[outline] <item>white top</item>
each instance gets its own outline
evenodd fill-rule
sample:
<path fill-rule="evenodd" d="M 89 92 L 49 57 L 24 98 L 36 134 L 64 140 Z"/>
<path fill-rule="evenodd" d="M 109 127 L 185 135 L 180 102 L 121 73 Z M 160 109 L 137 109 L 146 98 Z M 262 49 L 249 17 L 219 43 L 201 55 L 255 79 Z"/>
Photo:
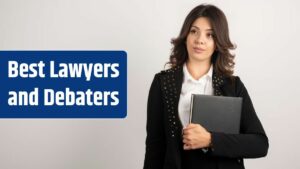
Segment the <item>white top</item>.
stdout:
<path fill-rule="evenodd" d="M 213 95 L 212 76 L 213 71 L 213 67 L 212 64 L 207 74 L 203 75 L 199 80 L 194 79 L 190 74 L 187 68 L 186 64 L 184 64 L 183 67 L 183 74 L 184 78 L 180 95 L 179 103 L 178 108 L 179 116 L 183 126 L 186 127 L 189 123 L 190 108 L 191 96 L 193 94 L 198 94 Z"/>

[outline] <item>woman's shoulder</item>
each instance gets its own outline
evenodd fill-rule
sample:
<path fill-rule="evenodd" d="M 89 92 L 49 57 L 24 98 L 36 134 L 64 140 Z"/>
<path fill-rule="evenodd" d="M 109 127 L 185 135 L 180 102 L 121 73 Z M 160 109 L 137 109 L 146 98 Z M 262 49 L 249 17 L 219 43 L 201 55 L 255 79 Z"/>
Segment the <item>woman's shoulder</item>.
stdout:
<path fill-rule="evenodd" d="M 228 77 L 225 78 L 225 82 L 226 82 L 224 86 L 226 88 L 230 90 L 234 91 L 235 95 L 240 95 L 240 93 L 246 89 L 244 84 L 239 76 L 235 75 Z"/>
<path fill-rule="evenodd" d="M 182 73 L 182 67 L 176 66 L 178 67 L 173 67 L 162 70 L 160 72 L 156 73 L 154 77 L 154 81 L 159 82 L 157 83 L 166 82 L 164 83 L 172 82 L 176 79 L 174 78 L 178 76 L 180 77 Z"/>
<path fill-rule="evenodd" d="M 163 76 L 168 75 L 175 74 L 181 71 L 182 71 L 182 66 L 177 66 L 173 67 L 170 67 L 160 71 L 161 72 L 156 73 L 157 76 Z"/>
<path fill-rule="evenodd" d="M 227 83 L 228 84 L 237 85 L 241 85 L 242 83 L 241 78 L 237 75 L 231 75 L 233 76 L 225 77 L 224 78 Z"/>

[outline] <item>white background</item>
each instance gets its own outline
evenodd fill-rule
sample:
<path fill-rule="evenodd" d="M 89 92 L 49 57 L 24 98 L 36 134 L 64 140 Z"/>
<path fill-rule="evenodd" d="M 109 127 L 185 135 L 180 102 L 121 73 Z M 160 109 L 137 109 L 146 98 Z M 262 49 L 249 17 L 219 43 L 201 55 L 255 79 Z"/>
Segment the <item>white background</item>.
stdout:
<path fill-rule="evenodd" d="M 0 119 L 0 169 L 120 169 L 135 169 L 142 168 L 145 150 L 146 105 L 149 87 L 155 73 L 163 69 L 170 53 L 170 39 L 178 35 L 185 17 L 191 9 L 204 1 L 195 1 L 154 0 L 150 1 L 132 0 L 50 0 L 0 0 L 0 50 L 126 50 L 128 55 L 128 116 L 124 119 Z M 236 54 L 236 69 L 235 74 L 240 76 L 249 91 L 258 115 L 262 122 L 268 135 L 270 144 L 269 154 L 266 158 L 246 160 L 246 168 L 296 169 L 300 168 L 299 158 L 300 140 L 299 134 L 300 124 L 298 123 L 300 106 L 299 99 L 300 72 L 298 66 L 300 62 L 300 54 L 299 40 L 300 20 L 299 1 L 285 0 L 280 1 L 268 0 L 264 1 L 256 0 L 249 1 L 227 0 L 225 1 L 205 1 L 214 4 L 223 10 L 227 17 L 229 23 L 231 40 L 237 45 Z"/>

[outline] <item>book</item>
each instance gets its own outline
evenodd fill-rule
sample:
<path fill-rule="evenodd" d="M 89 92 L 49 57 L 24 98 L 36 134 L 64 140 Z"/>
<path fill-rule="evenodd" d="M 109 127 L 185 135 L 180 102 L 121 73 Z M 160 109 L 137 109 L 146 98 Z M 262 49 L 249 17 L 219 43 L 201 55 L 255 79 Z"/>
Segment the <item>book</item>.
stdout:
<path fill-rule="evenodd" d="M 199 124 L 204 127 L 207 131 L 214 132 L 219 132 L 231 134 L 239 134 L 240 130 L 240 126 L 242 107 L 242 97 L 236 97 L 216 96 L 196 94 L 192 94 L 191 100 L 190 115 L 190 123 L 194 123 Z"/>

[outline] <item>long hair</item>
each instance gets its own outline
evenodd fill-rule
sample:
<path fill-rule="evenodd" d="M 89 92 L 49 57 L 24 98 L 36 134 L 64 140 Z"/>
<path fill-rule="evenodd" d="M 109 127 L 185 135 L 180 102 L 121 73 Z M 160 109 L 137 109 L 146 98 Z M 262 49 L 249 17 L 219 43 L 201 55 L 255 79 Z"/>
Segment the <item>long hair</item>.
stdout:
<path fill-rule="evenodd" d="M 187 16 L 181 29 L 180 33 L 178 37 L 171 40 L 172 48 L 171 53 L 168 64 L 172 67 L 181 66 L 186 62 L 188 58 L 188 54 L 186 44 L 186 40 L 189 33 L 192 25 L 197 18 L 201 17 L 205 17 L 209 20 L 212 27 L 212 31 L 215 33 L 213 37 L 216 45 L 216 48 L 214 52 L 211 60 L 213 64 L 215 73 L 219 75 L 223 75 L 229 77 L 233 75 L 234 67 L 235 64 L 234 59 L 235 56 L 228 51 L 236 48 L 230 40 L 229 36 L 229 32 L 227 20 L 225 15 L 220 9 L 213 5 L 205 4 L 201 4 L 193 9 Z"/>

